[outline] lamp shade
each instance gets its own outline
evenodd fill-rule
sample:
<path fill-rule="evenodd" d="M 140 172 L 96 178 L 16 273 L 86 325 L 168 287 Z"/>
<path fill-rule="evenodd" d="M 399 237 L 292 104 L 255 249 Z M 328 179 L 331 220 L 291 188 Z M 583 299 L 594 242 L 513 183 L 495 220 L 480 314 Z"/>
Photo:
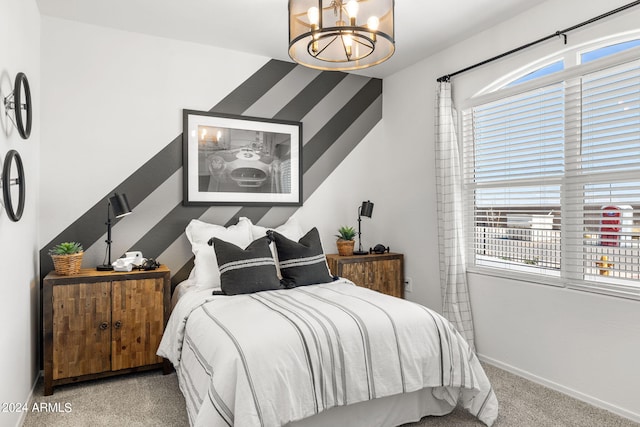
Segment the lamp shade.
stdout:
<path fill-rule="evenodd" d="M 369 201 L 363 201 L 363 202 L 360 209 L 360 215 L 363 216 L 371 218 L 374 205 L 375 204 Z"/>
<path fill-rule="evenodd" d="M 133 212 L 132 211 L 129 205 L 126 195 L 122 194 L 114 193 L 115 194 L 111 197 L 109 199 L 110 204 L 115 217 L 118 218 L 125 216 Z"/>

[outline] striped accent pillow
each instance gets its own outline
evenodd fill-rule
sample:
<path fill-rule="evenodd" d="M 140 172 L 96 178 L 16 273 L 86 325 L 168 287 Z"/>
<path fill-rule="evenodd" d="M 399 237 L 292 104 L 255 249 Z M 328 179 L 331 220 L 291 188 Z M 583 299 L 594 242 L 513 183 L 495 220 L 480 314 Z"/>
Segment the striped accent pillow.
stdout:
<path fill-rule="evenodd" d="M 318 230 L 314 227 L 297 242 L 289 239 L 276 231 L 267 231 L 268 235 L 275 243 L 279 261 L 280 270 L 283 280 L 283 284 L 287 287 L 292 287 L 331 282 L 333 279 L 329 272 L 319 235 Z"/>
<path fill-rule="evenodd" d="M 281 285 L 276 273 L 275 263 L 269 245 L 271 240 L 266 236 L 252 242 L 245 250 L 236 245 L 214 237 L 212 241 L 219 266 L 222 292 L 229 295 L 245 294 L 268 290 L 280 289 Z"/>

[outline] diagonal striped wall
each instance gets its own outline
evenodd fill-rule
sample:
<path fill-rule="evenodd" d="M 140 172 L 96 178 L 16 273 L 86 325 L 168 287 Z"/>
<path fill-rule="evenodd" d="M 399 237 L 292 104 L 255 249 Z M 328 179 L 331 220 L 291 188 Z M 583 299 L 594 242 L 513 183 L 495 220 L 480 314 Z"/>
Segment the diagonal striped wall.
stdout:
<path fill-rule="evenodd" d="M 281 61 L 270 60 L 209 111 L 303 122 L 303 201 L 308 198 L 362 139 L 382 118 L 382 80 L 336 72 L 321 72 Z M 170 266 L 173 284 L 186 279 L 193 265 L 193 257 L 183 231 L 192 218 L 225 225 L 233 224 L 241 216 L 246 216 L 256 223 L 266 217 L 273 226 L 283 222 L 297 209 L 290 207 L 198 207 L 182 205 L 182 135 L 178 135 L 160 151 L 53 239 L 40 250 L 41 277 L 53 268 L 47 249 L 62 241 L 82 241 L 87 253 L 97 257 L 104 248 L 104 225 L 108 197 L 115 192 L 125 193 L 135 213 L 114 224 L 114 232 L 129 239 L 128 248 L 142 251 L 145 256 L 156 258 Z M 120 251 L 114 248 L 114 258 L 128 249 Z"/>

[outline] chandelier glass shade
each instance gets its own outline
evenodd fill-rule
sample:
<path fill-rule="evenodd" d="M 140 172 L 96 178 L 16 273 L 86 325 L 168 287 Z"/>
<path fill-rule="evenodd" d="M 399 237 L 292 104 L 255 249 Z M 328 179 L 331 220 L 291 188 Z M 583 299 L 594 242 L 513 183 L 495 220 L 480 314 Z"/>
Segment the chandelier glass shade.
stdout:
<path fill-rule="evenodd" d="M 347 71 L 366 68 L 383 62 L 392 56 L 395 50 L 394 31 L 394 0 L 289 0 L 289 55 L 295 62 L 308 67 L 323 70 Z"/>

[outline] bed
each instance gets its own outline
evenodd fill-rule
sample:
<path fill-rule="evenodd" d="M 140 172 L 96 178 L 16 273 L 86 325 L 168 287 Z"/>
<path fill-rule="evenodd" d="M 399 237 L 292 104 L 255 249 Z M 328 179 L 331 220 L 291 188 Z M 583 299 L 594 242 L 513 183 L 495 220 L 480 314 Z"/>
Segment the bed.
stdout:
<path fill-rule="evenodd" d="M 337 425 L 390 427 L 417 420 L 426 415 L 445 415 L 460 404 L 485 424 L 491 426 L 497 417 L 498 405 L 494 392 L 476 356 L 451 324 L 443 317 L 423 306 L 357 286 L 344 278 L 331 278 L 320 283 L 219 296 L 219 288 L 202 286 L 202 279 L 193 275 L 179 286 L 174 293 L 174 307 L 158 350 L 159 355 L 170 360 L 176 370 L 180 387 L 184 397 L 191 426 L 276 426 L 305 427 Z M 307 262 L 296 267 L 302 275 L 314 267 Z M 222 271 L 228 270 L 229 262 L 220 262 L 222 254 L 216 253 Z M 287 264 L 279 251 L 281 265 Z M 279 269 L 277 277 L 288 276 Z"/>

